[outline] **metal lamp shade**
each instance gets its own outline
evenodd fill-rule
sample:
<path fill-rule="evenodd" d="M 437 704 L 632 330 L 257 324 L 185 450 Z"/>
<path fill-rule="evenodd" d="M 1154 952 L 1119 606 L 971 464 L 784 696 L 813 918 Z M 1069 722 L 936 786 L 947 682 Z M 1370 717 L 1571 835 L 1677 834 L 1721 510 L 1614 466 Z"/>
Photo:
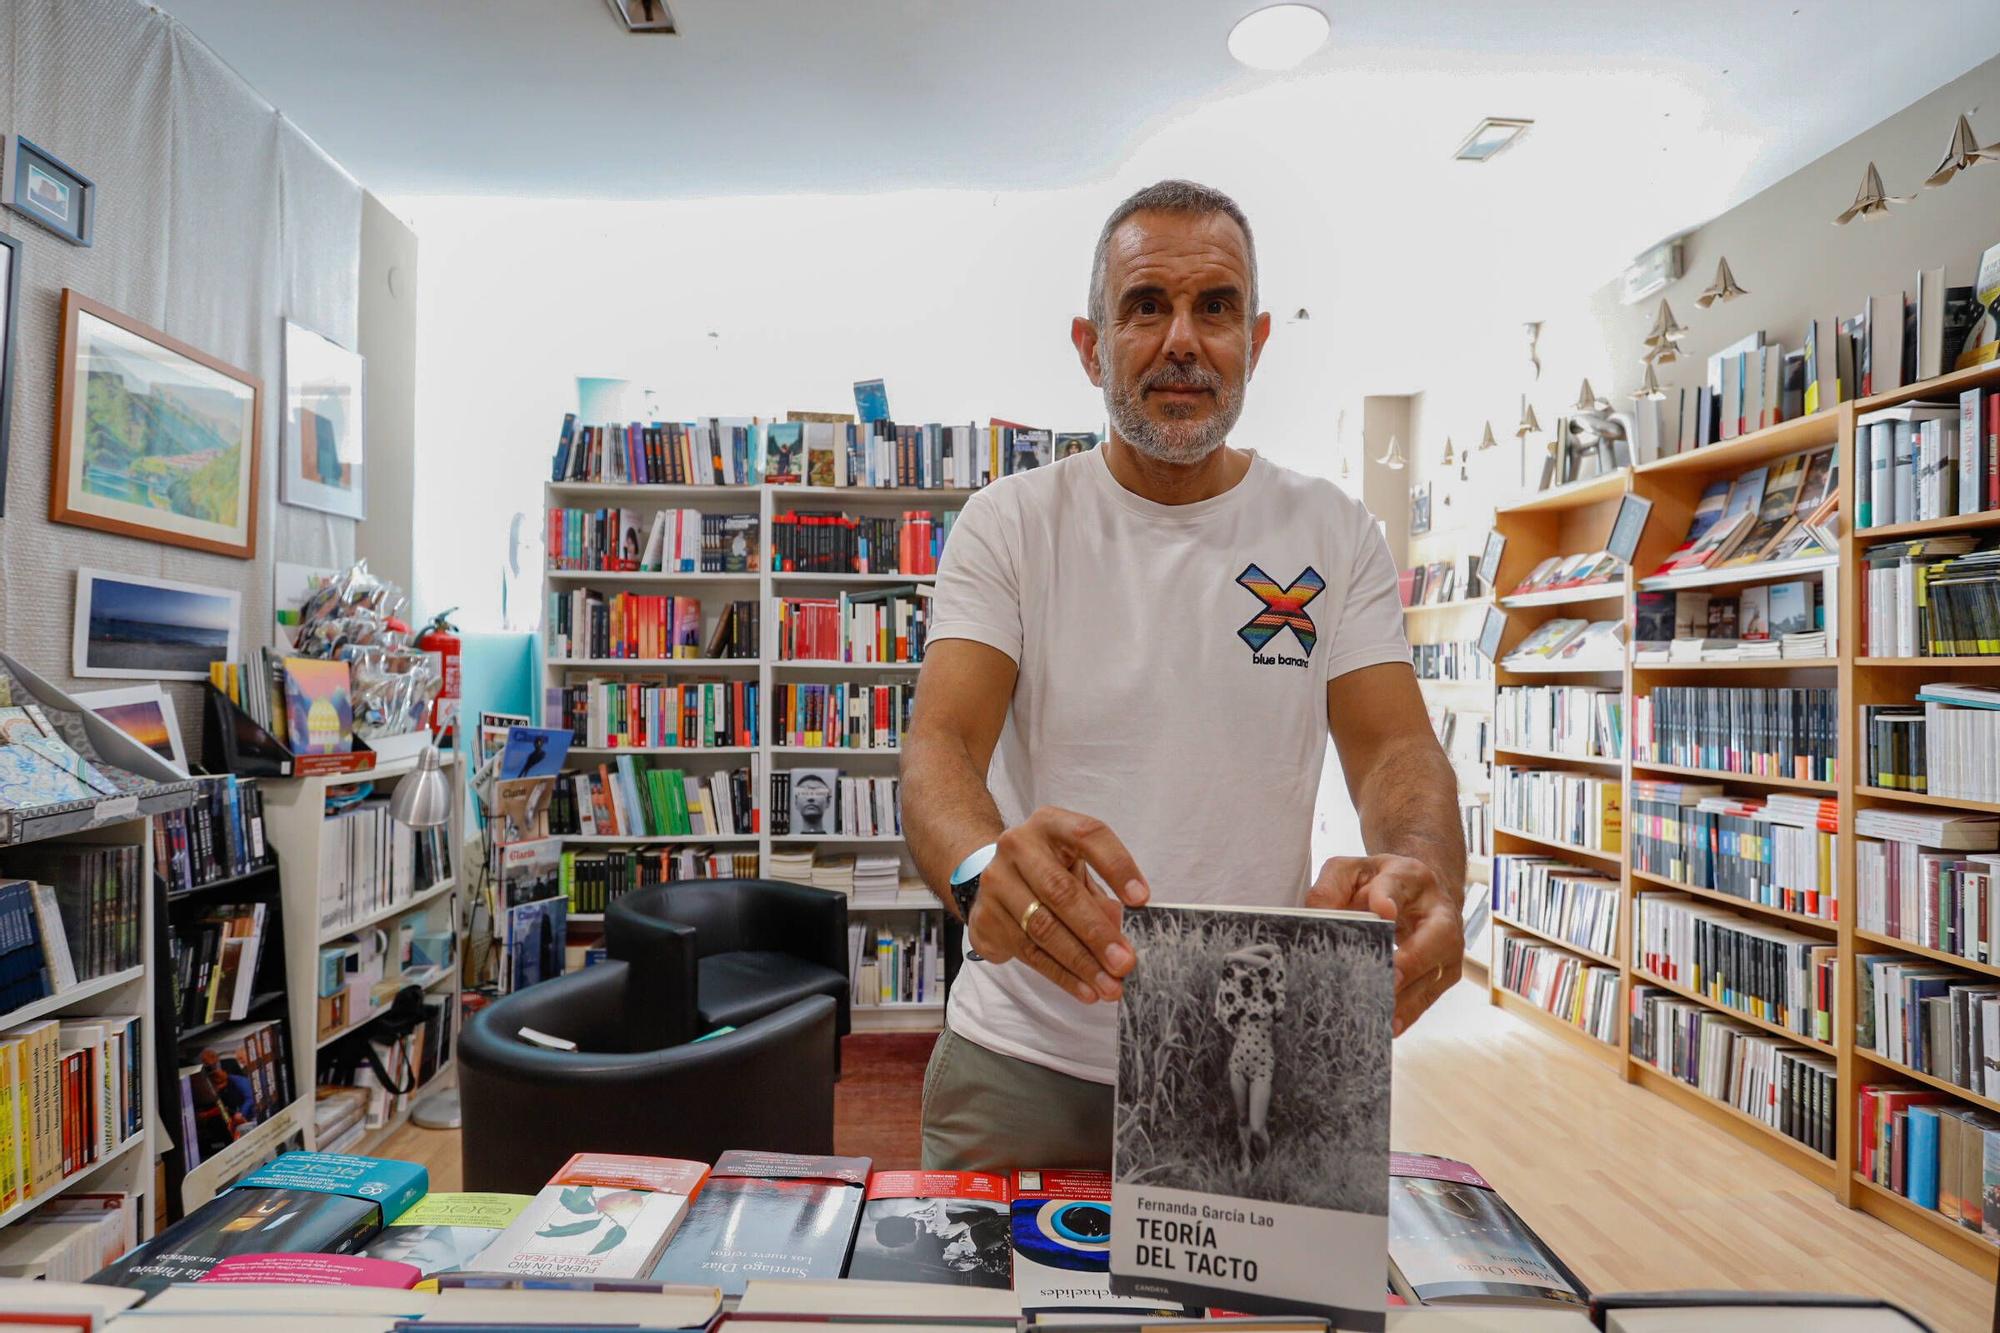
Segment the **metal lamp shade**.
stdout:
<path fill-rule="evenodd" d="M 451 816 L 451 785 L 443 771 L 439 753 L 435 745 L 427 745 L 420 755 L 416 768 L 399 781 L 391 798 L 389 812 L 392 818 L 414 829 L 438 828 L 447 824 Z"/>

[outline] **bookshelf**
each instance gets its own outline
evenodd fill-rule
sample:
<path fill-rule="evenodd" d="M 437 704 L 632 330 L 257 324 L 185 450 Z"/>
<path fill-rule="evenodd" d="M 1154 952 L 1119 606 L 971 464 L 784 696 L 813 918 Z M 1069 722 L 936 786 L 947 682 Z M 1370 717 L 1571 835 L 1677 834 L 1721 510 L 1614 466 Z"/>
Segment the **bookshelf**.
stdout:
<path fill-rule="evenodd" d="M 368 1155 L 405 1122 L 414 1103 L 454 1072 L 458 1021 L 457 980 L 464 956 L 462 893 L 470 869 L 465 863 L 463 774 L 453 751 L 440 755 L 454 788 L 452 822 L 442 831 L 452 859 L 450 876 L 417 890 L 406 898 L 339 923 L 323 924 L 323 902 L 334 833 L 325 807 L 329 789 L 360 781 L 373 783 L 373 796 L 388 797 L 395 783 L 417 769 L 416 757 L 379 760 L 372 770 L 357 774 L 263 779 L 266 840 L 283 866 L 281 903 L 285 925 L 283 953 L 294 1084 L 301 1092 L 286 1131 L 299 1133 L 307 1150 L 319 1150 L 314 1109 L 321 1053 L 386 1010 L 350 1012 L 337 1028 L 321 1031 L 319 984 L 321 950 L 340 941 L 378 937 L 386 952 L 385 977 L 420 986 L 426 997 L 443 996 L 448 1056 L 425 1084 L 408 1096 L 393 1099 L 390 1118 L 342 1151 Z M 399 965 L 398 933 L 405 925 L 423 933 L 451 933 L 454 959 L 450 967 L 403 970 Z M 232 1146 L 254 1157 L 275 1138 L 257 1133 Z M 201 1188 L 213 1193 L 213 1182 L 190 1175 L 189 1207 Z"/>
<path fill-rule="evenodd" d="M 1654 504 L 1633 563 L 1634 571 L 1654 570 L 1679 542 L 1706 484 L 1805 450 L 1834 446 L 1843 519 L 1837 554 L 1661 577 L 1644 576 L 1584 603 L 1583 599 L 1499 597 L 1508 618 L 1501 656 L 1543 620 L 1560 614 L 1596 618 L 1621 610 L 1629 634 L 1639 592 L 1703 589 L 1719 593 L 1800 577 L 1818 582 L 1828 638 L 1827 655 L 1804 660 L 1634 663 L 1629 643 L 1619 669 L 1547 674 L 1498 667 L 1488 689 L 1568 681 L 1619 686 L 1626 708 L 1626 753 L 1618 759 L 1578 757 L 1495 742 L 1496 763 L 1618 777 L 1623 786 L 1625 843 L 1608 853 L 1495 826 L 1496 851 L 1556 856 L 1619 876 L 1619 948 L 1600 957 L 1495 917 L 1494 930 L 1620 970 L 1619 1048 L 1615 1050 L 1489 979 L 1490 1002 L 1556 1032 L 1622 1078 L 1670 1101 L 1837 1197 L 1990 1279 L 2000 1268 L 2000 1245 L 1878 1185 L 1860 1174 L 1859 1088 L 1868 1082 L 1914 1086 L 1943 1095 L 1945 1103 L 2000 1114 L 2000 1102 L 1859 1046 L 1855 1024 L 1860 954 L 1903 954 L 1913 962 L 1945 964 L 1975 979 L 2000 977 L 2000 964 L 1985 964 L 1856 927 L 1856 815 L 1879 806 L 2000 814 L 2000 803 L 1880 789 L 1859 772 L 1861 707 L 1910 701 L 1926 682 L 1949 679 L 2000 686 L 2000 656 L 1900 657 L 1865 653 L 1862 560 L 1873 545 L 1923 536 L 1996 534 L 2000 511 L 1853 530 L 1855 425 L 1859 415 L 1916 399 L 1952 400 L 1968 387 L 2000 390 L 2000 366 L 1989 363 L 1539 495 L 1497 512 L 1496 527 L 1509 539 L 1495 586 L 1510 589 L 1545 555 L 1598 549 L 1627 490 Z M 1838 801 L 1839 827 L 1834 844 L 1838 920 L 1829 920 L 1646 872 L 1631 854 L 1631 783 L 1648 778 L 1719 783 L 1728 793 L 1748 796 L 1799 795 Z M 1832 1041 L 1803 1037 L 1650 975 L 1633 960 L 1634 898 L 1640 892 L 1678 893 L 1753 923 L 1775 926 L 1829 943 L 1837 949 Z M 1835 1072 L 1835 1153 L 1830 1159 L 1760 1120 L 1659 1070 L 1632 1051 L 1630 1002 L 1633 985 L 1653 986 L 1832 1061 Z M 1744 774 L 1637 759 L 1633 704 L 1659 687 L 1704 686 L 1834 688 L 1838 702 L 1835 776 L 1830 780 L 1782 774 Z M 1426 618 L 1445 621 L 1443 611 L 1408 616 L 1414 639 Z"/>
<path fill-rule="evenodd" d="M 564 846 L 595 849 L 676 846 L 711 848 L 718 853 L 754 852 L 767 872 L 772 854 L 823 849 L 829 856 L 896 854 L 902 884 L 914 883 L 916 873 L 901 837 L 771 833 L 771 774 L 807 768 L 834 769 L 849 777 L 896 777 L 901 750 L 785 745 L 772 731 L 776 692 L 784 686 L 839 683 L 854 687 L 915 684 L 921 663 L 780 660 L 775 654 L 774 598 L 827 597 L 933 583 L 935 575 L 772 571 L 773 520 L 800 510 L 892 517 L 911 511 L 956 512 L 974 492 L 958 488 L 767 485 L 652 486 L 631 484 L 546 482 L 545 509 L 611 507 L 635 508 L 648 520 L 660 508 L 693 508 L 709 514 L 756 514 L 759 570 L 745 573 L 546 571 L 549 592 L 591 587 L 689 595 L 702 599 L 703 646 L 715 632 L 717 613 L 731 601 L 755 601 L 761 610 L 759 653 L 755 657 L 650 660 L 553 658 L 548 655 L 546 627 L 538 639 L 543 684 L 551 688 L 594 675 L 739 680 L 757 685 L 756 744 L 715 747 L 572 747 L 571 753 L 595 765 L 626 753 L 698 776 L 748 766 L 759 819 L 756 833 L 707 836 L 561 835 Z M 850 921 L 919 930 L 941 920 L 941 907 L 927 891 L 902 890 L 892 896 L 850 896 Z M 854 1031 L 936 1031 L 942 1027 L 942 1004 L 929 1002 L 857 1004 L 851 1009 Z M 577 913 L 568 918 L 579 936 L 601 929 L 602 913 Z"/>

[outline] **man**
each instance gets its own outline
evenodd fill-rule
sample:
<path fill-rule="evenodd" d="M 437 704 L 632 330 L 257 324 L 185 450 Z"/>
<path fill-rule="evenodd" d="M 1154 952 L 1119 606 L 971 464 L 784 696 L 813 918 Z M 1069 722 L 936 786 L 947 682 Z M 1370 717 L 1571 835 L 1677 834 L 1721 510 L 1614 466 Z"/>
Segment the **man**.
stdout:
<path fill-rule="evenodd" d="M 832 787 L 829 781 L 816 772 L 801 771 L 793 784 L 792 798 L 793 810 L 798 822 L 797 834 L 830 834 L 835 831 L 829 825 L 828 818 L 832 802 Z"/>
<path fill-rule="evenodd" d="M 1271 324 L 1259 308 L 1251 227 L 1227 195 L 1189 182 L 1165 181 L 1136 193 L 1110 215 L 1094 252 L 1087 319 L 1073 320 L 1072 339 L 1086 374 L 1104 393 L 1111 433 L 1098 449 L 998 482 L 968 502 L 945 550 L 902 773 L 905 833 L 920 870 L 956 913 L 969 903 L 968 951 L 926 1079 L 924 1160 L 931 1169 L 1109 1165 L 1117 1000 L 1136 959 L 1120 919 L 1151 900 L 1365 909 L 1397 921 L 1395 1030 L 1400 1033 L 1460 976 L 1460 902 L 1465 860 L 1451 768 L 1432 734 L 1409 660 L 1391 559 L 1368 513 L 1329 482 L 1303 477 L 1226 443 Z M 1310 821 L 1330 730 L 1371 855 L 1330 859 L 1309 886 Z"/>

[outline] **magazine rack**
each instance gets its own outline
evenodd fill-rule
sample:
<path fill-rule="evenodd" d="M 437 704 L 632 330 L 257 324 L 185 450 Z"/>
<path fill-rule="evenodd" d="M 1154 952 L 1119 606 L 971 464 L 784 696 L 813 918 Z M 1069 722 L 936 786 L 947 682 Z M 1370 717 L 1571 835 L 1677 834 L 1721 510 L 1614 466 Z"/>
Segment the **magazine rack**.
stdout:
<path fill-rule="evenodd" d="M 361 737 L 354 737 L 352 750 L 346 753 L 297 755 L 215 686 L 204 683 L 203 767 L 211 773 L 229 773 L 249 777 L 307 777 L 366 772 L 374 768 L 377 755 Z"/>
<path fill-rule="evenodd" d="M 33 702 L 46 713 L 71 749 L 105 772 L 120 788 L 119 794 L 22 809 L 0 809 L 0 846 L 16 845 L 183 808 L 195 802 L 197 785 L 168 762 L 80 704 L 7 653 L 0 651 L 0 665 L 15 703 Z"/>

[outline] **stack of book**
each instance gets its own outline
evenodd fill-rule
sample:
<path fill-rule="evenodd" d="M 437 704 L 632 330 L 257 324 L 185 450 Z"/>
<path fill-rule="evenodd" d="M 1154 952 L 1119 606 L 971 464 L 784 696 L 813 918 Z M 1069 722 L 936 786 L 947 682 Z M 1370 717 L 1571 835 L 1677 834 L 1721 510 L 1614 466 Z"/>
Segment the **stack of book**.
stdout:
<path fill-rule="evenodd" d="M 1829 1056 L 1774 1036 L 1662 988 L 1635 982 L 1631 991 L 1630 1048 L 1634 1058 L 1718 1101 L 1731 1105 L 1830 1160 L 1834 1154 L 1838 1102 L 1836 1061 Z"/>
<path fill-rule="evenodd" d="M 1491 807 L 1498 829 L 1616 854 L 1621 842 L 1621 782 L 1615 777 L 1605 778 L 1557 770 L 1525 769 L 1499 764 L 1495 769 Z"/>
<path fill-rule="evenodd" d="M 1786 688 L 1660 687 L 1633 699 L 1634 756 L 1637 761 L 1751 775 L 1831 782 L 1834 778 L 1838 692 L 1830 688 Z"/>
<path fill-rule="evenodd" d="M 1761 905 L 1828 921 L 1837 919 L 1838 884 L 1835 840 L 1838 830 L 1838 801 L 1780 794 L 1754 798 L 1724 793 L 1720 786 L 1633 778 L 1630 791 L 1632 835 L 1629 849 L 1635 871 L 1734 896 Z"/>
<path fill-rule="evenodd" d="M 1582 757 L 1621 757 L 1623 753 L 1623 693 L 1614 687 L 1566 686 L 1509 686 L 1498 691 L 1494 720 L 1500 746 Z"/>
<path fill-rule="evenodd" d="M 1620 978 L 1617 968 L 1588 963 L 1573 953 L 1521 936 L 1507 934 L 1502 937 L 1494 984 L 1605 1042 L 1616 1044 Z"/>
<path fill-rule="evenodd" d="M 675 683 L 654 677 L 592 677 L 547 689 L 545 715 L 556 725 L 571 731 L 574 746 L 593 748 L 700 748 L 756 746 L 759 742 L 761 685 L 754 680 L 706 681 Z"/>
<path fill-rule="evenodd" d="M 1491 887 L 1491 907 L 1495 915 L 1557 939 L 1603 956 L 1616 951 L 1618 934 L 1618 880 L 1547 857 L 1520 855 L 1496 856 Z"/>
<path fill-rule="evenodd" d="M 860 854 L 854 858 L 852 898 L 854 907 L 865 908 L 872 906 L 895 905 L 905 892 L 925 892 L 920 881 L 907 881 L 903 878 L 901 859 L 894 855 Z"/>
<path fill-rule="evenodd" d="M 1683 540 L 1650 576 L 1655 578 L 1707 569 L 1735 568 L 1831 553 L 1836 549 L 1838 493 L 1833 466 L 1832 446 L 1787 457 L 1773 464 L 1750 469 L 1734 478 L 1713 480 L 1702 494 Z"/>
<path fill-rule="evenodd" d="M 1990 388 L 1967 389 L 1956 400 L 1914 401 L 1867 413 L 1855 425 L 1857 526 L 1864 529 L 1982 512 L 2000 508 L 2000 395 Z"/>
<path fill-rule="evenodd" d="M 781 684 L 774 686 L 773 741 L 778 748 L 832 748 L 874 750 L 896 750 L 909 725 L 914 699 L 913 683 L 875 684 L 833 682 L 820 684 Z"/>
<path fill-rule="evenodd" d="M 547 514 L 547 569 L 562 571 L 729 573 L 756 571 L 759 567 L 759 519 L 755 513 L 719 514 L 691 508 L 658 509 L 650 518 L 641 510 L 610 508 L 593 510 L 550 508 Z"/>
<path fill-rule="evenodd" d="M 776 657 L 784 661 L 823 661 L 857 663 L 917 663 L 922 661 L 925 632 L 930 616 L 930 586 L 910 585 L 858 593 L 843 592 L 833 598 L 775 598 Z"/>
<path fill-rule="evenodd" d="M 774 572 L 811 573 L 935 575 L 944 545 L 957 518 L 957 511 L 910 510 L 895 516 L 857 515 L 840 512 L 801 510 L 774 516 L 771 566 Z"/>
<path fill-rule="evenodd" d="M 1857 926 L 1861 929 L 1981 963 L 2000 963 L 2000 892 L 1996 892 L 1996 873 L 2000 873 L 2000 817 L 1878 807 L 1860 811 L 1856 819 Z"/>
<path fill-rule="evenodd" d="M 1831 1042 L 1836 950 L 1827 940 L 1755 921 L 1684 894 L 1644 892 L 1634 895 L 1634 965 L 1651 976 L 1706 996 L 1717 1004 L 1819 1041 Z"/>

